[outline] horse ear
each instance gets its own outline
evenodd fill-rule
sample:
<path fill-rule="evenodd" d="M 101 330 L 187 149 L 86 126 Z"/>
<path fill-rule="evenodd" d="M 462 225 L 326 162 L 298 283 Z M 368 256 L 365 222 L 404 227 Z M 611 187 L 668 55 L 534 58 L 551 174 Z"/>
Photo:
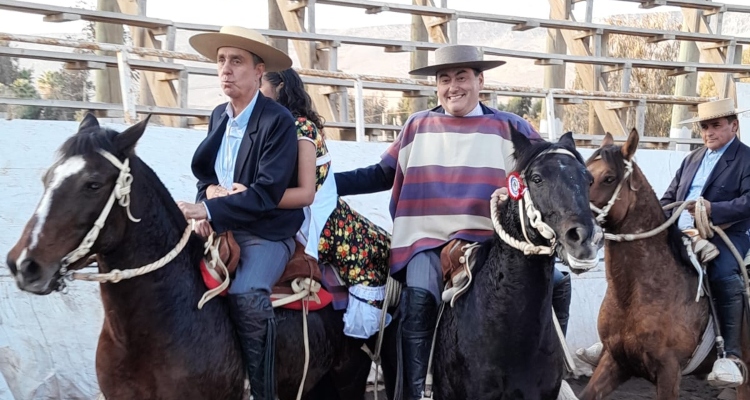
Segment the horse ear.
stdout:
<path fill-rule="evenodd" d="M 600 147 L 602 147 L 614 145 L 614 140 L 612 135 L 608 132 L 606 132 L 606 133 Z"/>
<path fill-rule="evenodd" d="M 558 141 L 559 144 L 571 150 L 576 150 L 576 146 L 575 141 L 573 138 L 573 133 L 574 132 L 570 131 L 562 135 Z"/>
<path fill-rule="evenodd" d="M 511 135 L 511 140 L 513 144 L 516 157 L 514 158 L 519 159 L 518 155 L 522 154 L 531 144 L 530 139 L 525 135 L 518 131 L 512 122 L 508 122 L 509 127 Z"/>
<path fill-rule="evenodd" d="M 628 160 L 631 160 L 633 156 L 634 156 L 638 146 L 640 137 L 638 132 L 634 127 L 631 131 L 626 142 L 621 149 L 623 157 Z"/>
<path fill-rule="evenodd" d="M 101 128 L 95 116 L 91 112 L 87 112 L 79 126 L 78 132 L 88 131 Z"/>
<path fill-rule="evenodd" d="M 118 152 L 128 154 L 132 152 L 138 140 L 142 137 L 151 115 L 149 114 L 145 119 L 130 127 L 116 136 L 115 140 L 115 144 Z"/>

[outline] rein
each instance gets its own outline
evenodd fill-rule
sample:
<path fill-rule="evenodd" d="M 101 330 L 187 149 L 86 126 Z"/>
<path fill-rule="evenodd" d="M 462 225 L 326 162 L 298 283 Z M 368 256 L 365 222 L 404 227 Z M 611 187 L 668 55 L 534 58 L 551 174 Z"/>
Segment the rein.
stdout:
<path fill-rule="evenodd" d="M 740 266 L 743 266 L 745 262 L 742 256 L 721 227 L 713 224 L 709 217 L 705 203 L 708 202 L 702 196 L 696 200 L 692 200 L 672 203 L 663 207 L 664 211 L 676 208 L 670 218 L 659 226 L 651 230 L 645 232 L 634 234 L 617 234 L 605 233 L 603 239 L 618 242 L 629 242 L 651 238 L 663 232 L 676 222 L 682 212 L 690 205 L 695 205 L 694 215 L 695 225 L 702 239 L 713 239 L 714 233 L 718 234 L 724 242 Z M 615 190 L 612 197 L 602 209 L 597 208 L 594 204 L 590 204 L 591 209 L 599 215 L 595 219 L 602 225 L 609 211 L 618 198 L 621 189 L 625 181 L 631 174 L 633 170 L 633 166 L 632 161 L 624 160 L 626 169 L 626 172 L 622 180 L 618 185 Z M 750 278 L 746 268 L 740 268 L 744 279 L 746 293 L 750 298 Z M 594 160 L 602 158 L 598 157 Z"/>
<path fill-rule="evenodd" d="M 130 220 L 137 223 L 141 219 L 134 218 L 130 210 L 130 195 L 133 176 L 130 172 L 129 159 L 126 158 L 124 162 L 120 162 L 115 156 L 105 150 L 99 149 L 98 153 L 120 170 L 117 180 L 108 200 L 96 221 L 77 248 L 66 255 L 61 262 L 60 289 L 65 287 L 65 279 L 117 283 L 124 279 L 128 279 L 149 273 L 159 269 L 173 260 L 180 253 L 187 243 L 191 235 L 192 229 L 188 223 L 180 240 L 173 249 L 157 261 L 135 269 L 121 270 L 116 269 L 106 273 L 90 273 L 69 271 L 67 267 L 80 260 L 89 253 L 104 226 L 105 222 L 117 199 L 119 205 L 125 209 Z"/>

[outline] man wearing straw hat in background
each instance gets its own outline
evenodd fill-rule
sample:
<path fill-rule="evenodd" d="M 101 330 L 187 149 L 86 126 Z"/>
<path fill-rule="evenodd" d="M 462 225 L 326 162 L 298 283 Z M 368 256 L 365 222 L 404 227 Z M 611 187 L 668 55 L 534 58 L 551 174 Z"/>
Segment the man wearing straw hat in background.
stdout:
<path fill-rule="evenodd" d="M 448 45 L 435 51 L 435 64 L 408 72 L 409 75 L 436 76 L 439 107 L 413 114 L 404 125 L 397 139 L 382 156 L 380 164 L 334 175 L 339 196 L 378 192 L 394 188 L 390 209 L 394 219 L 390 262 L 391 274 L 399 274 L 407 283 L 400 301 L 403 335 L 404 395 L 407 400 L 422 399 L 432 338 L 437 320 L 438 304 L 442 301 L 443 275 L 441 264 L 441 252 L 454 238 L 478 243 L 494 235 L 488 203 L 493 191 L 506 185 L 501 178 L 512 165 L 513 146 L 510 137 L 509 123 L 529 138 L 541 138 L 532 126 L 520 116 L 487 107 L 478 101 L 484 82 L 483 71 L 502 65 L 505 61 L 483 60 L 482 52 L 474 46 Z M 553 304 L 561 325 L 566 326 L 570 301 L 570 278 L 556 270 Z M 486 152 L 487 148 L 498 150 Z M 439 208 L 439 219 L 435 214 Z"/>
<path fill-rule="evenodd" d="M 297 158 L 297 136 L 293 117 L 286 108 L 260 94 L 259 87 L 264 71 L 279 71 L 292 67 L 292 61 L 286 54 L 266 44 L 265 38 L 255 31 L 240 27 L 224 26 L 219 33 L 207 33 L 191 36 L 190 43 L 198 53 L 216 62 L 222 90 L 230 101 L 215 108 L 211 115 L 206 139 L 198 146 L 192 161 L 192 170 L 198 181 L 197 204 L 179 202 L 179 206 L 186 218 L 197 220 L 195 231 L 205 237 L 213 230 L 219 233 L 231 230 L 241 249 L 240 261 L 229 290 L 228 300 L 231 316 L 239 337 L 253 398 L 257 400 L 275 400 L 274 362 L 275 344 L 275 320 L 270 298 L 271 288 L 280 277 L 294 249 L 293 237 L 301 226 L 304 216 L 302 209 L 285 210 L 276 208 L 286 188 L 296 186 Z"/>
<path fill-rule="evenodd" d="M 679 201 L 704 199 L 705 210 L 710 222 L 717 226 L 731 225 L 724 231 L 743 258 L 750 248 L 750 238 L 747 233 L 750 228 L 750 147 L 742 143 L 737 136 L 739 128 L 737 114 L 743 112 L 735 109 L 733 98 L 698 104 L 698 116 L 681 122 L 683 124 L 698 123 L 704 146 L 692 152 L 684 159 L 673 180 L 659 202 L 664 206 Z M 707 264 L 707 274 L 727 357 L 718 359 L 708 377 L 708 382 L 715 387 L 737 387 L 745 381 L 747 371 L 742 361 L 741 344 L 743 312 L 747 302 L 744 297 L 745 287 L 741 267 L 721 237 L 714 235 L 709 241 L 720 250 L 717 256 Z M 601 355 L 602 344 L 598 343 L 588 348 L 577 350 L 579 358 L 593 365 L 597 364 Z M 684 231 L 695 230 L 695 206 L 690 206 L 679 216 L 678 227 Z"/>
<path fill-rule="evenodd" d="M 696 200 L 702 196 L 710 222 L 717 226 L 733 224 L 724 230 L 743 258 L 750 248 L 750 238 L 747 233 L 750 228 L 750 148 L 738 139 L 739 123 L 733 98 L 698 104 L 698 116 L 680 123 L 698 123 L 704 146 L 692 152 L 684 159 L 673 180 L 660 201 L 663 206 L 679 201 Z M 708 264 L 707 271 L 711 293 L 716 307 L 727 358 L 717 360 L 708 378 L 709 384 L 719 387 L 736 387 L 743 383 L 747 371 L 741 360 L 741 336 L 744 307 L 748 304 L 744 298 L 745 287 L 740 265 L 722 239 L 716 235 L 709 241 L 719 249 L 719 255 Z M 678 225 L 681 230 L 694 229 L 695 225 L 694 219 L 695 207 L 691 205 L 679 218 Z"/>

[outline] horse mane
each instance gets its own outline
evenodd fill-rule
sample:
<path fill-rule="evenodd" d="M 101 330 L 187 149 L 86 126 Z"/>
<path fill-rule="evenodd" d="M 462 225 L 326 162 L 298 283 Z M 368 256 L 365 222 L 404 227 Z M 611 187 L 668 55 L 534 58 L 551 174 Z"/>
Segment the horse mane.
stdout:
<path fill-rule="evenodd" d="M 624 177 L 625 171 L 624 157 L 622 153 L 621 146 L 615 145 L 610 145 L 597 148 L 586 162 L 587 166 L 599 157 L 606 163 L 614 169 L 617 181 L 621 181 Z M 686 268 L 691 273 L 695 273 L 688 254 L 682 240 L 683 234 L 676 224 L 672 224 L 667 230 L 668 238 L 667 240 L 670 251 L 675 260 Z M 656 198 L 656 203 L 660 204 L 653 189 L 638 166 L 634 163 L 634 170 L 629 179 L 633 179 L 637 170 L 642 174 L 645 186 L 650 190 L 644 194 L 649 194 Z M 666 217 L 659 222 L 662 223 L 666 221 Z"/>
<path fill-rule="evenodd" d="M 513 153 L 513 157 L 516 161 L 514 171 L 524 171 L 538 155 L 547 150 L 556 149 L 572 150 L 563 145 L 546 141 L 542 139 L 531 139 L 531 145 L 526 148 L 520 153 L 517 148 Z M 570 151 L 575 157 L 577 161 L 585 166 L 585 162 L 581 155 L 576 151 Z"/>

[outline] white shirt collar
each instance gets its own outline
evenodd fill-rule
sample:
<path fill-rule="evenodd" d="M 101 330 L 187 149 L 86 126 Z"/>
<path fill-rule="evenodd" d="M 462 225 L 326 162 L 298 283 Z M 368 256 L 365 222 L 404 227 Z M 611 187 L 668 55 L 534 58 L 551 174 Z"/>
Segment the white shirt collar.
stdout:
<path fill-rule="evenodd" d="M 481 104 L 478 102 L 475 108 L 471 111 L 464 116 L 466 117 L 483 115 L 483 111 L 481 107 Z M 451 114 L 443 107 L 444 110 L 446 115 L 454 116 Z"/>

